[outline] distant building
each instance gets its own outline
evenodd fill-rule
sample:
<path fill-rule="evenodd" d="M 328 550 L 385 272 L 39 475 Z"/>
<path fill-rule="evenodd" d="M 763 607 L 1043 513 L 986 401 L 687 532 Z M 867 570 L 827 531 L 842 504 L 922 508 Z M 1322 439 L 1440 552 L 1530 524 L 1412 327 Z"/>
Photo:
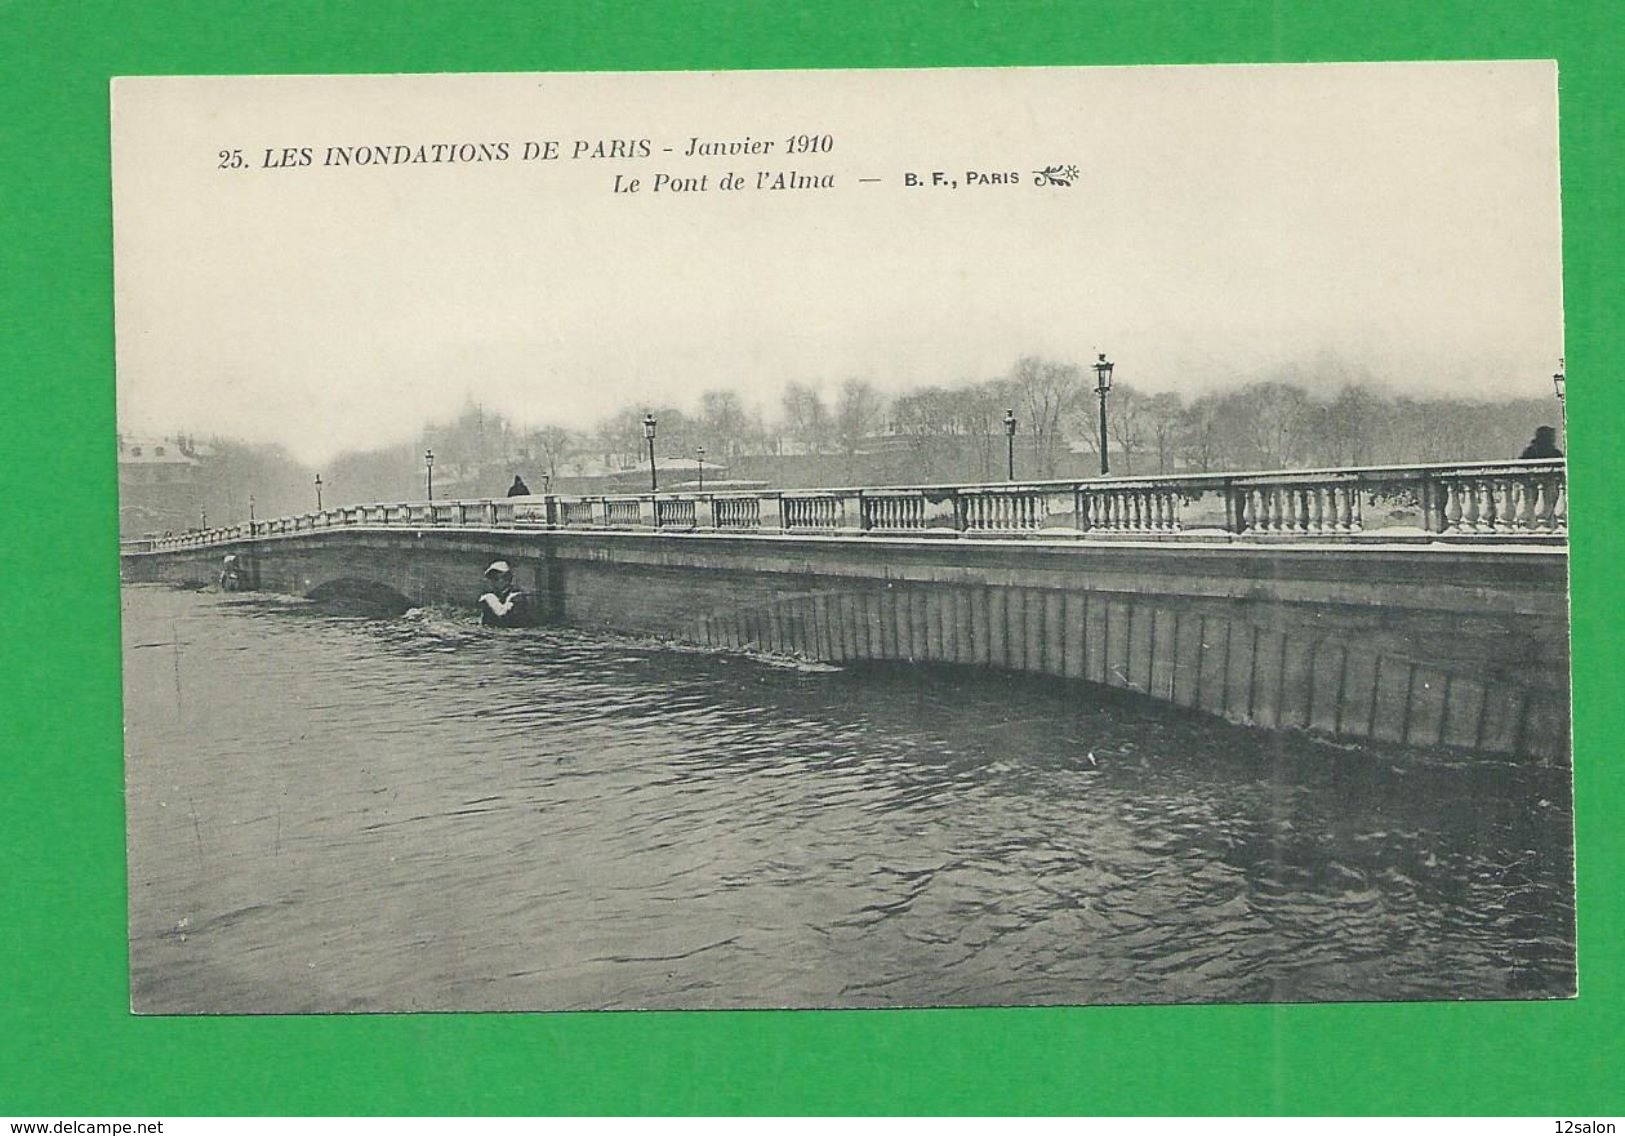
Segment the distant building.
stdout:
<path fill-rule="evenodd" d="M 184 530 L 199 524 L 202 497 L 200 467 L 204 459 L 213 453 L 208 447 L 195 445 L 185 438 L 146 438 L 122 435 L 118 439 L 118 470 L 120 501 L 120 534 L 126 536 Z"/>

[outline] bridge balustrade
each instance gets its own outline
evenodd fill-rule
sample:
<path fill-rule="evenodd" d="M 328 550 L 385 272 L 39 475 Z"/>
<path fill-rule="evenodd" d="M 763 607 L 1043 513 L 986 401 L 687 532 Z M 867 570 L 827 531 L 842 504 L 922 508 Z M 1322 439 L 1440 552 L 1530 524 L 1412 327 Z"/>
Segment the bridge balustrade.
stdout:
<path fill-rule="evenodd" d="M 956 497 L 951 489 L 904 489 L 900 490 L 864 490 L 861 499 L 864 530 L 902 532 L 958 528 Z"/>
<path fill-rule="evenodd" d="M 1237 532 L 1289 536 L 1322 536 L 1352 534 L 1363 530 L 1362 494 L 1368 489 L 1355 477 L 1344 478 L 1334 474 L 1323 480 L 1309 479 L 1287 484 L 1242 482 L 1231 484 L 1230 491 L 1232 519 Z M 1373 499 L 1387 495 L 1403 505 L 1411 499 L 1402 478 L 1390 486 L 1381 482 L 1373 492 Z"/>
<path fill-rule="evenodd" d="M 555 495 L 520 503 L 493 499 L 344 506 L 244 525 L 236 524 L 123 542 L 124 553 L 160 552 L 350 526 L 616 529 L 957 535 L 971 537 L 1069 536 L 1096 539 L 1221 539 L 1270 541 L 1420 539 L 1565 541 L 1569 525 L 1565 465 L 1559 460 L 1107 479 L 1071 482 L 685 494 Z"/>
<path fill-rule="evenodd" d="M 642 511 L 639 499 L 605 499 L 605 519 L 607 524 L 613 526 L 639 526 L 642 520 Z"/>
<path fill-rule="evenodd" d="M 1042 491 L 1031 489 L 986 488 L 964 490 L 959 493 L 958 528 L 962 531 L 986 534 L 1034 531 L 1042 527 L 1047 512 Z"/>
<path fill-rule="evenodd" d="M 1155 535 L 1176 533 L 1182 530 L 1181 505 L 1185 496 L 1173 486 L 1149 485 L 1118 488 L 1087 487 L 1079 489 L 1077 511 L 1081 529 L 1086 532 L 1132 535 Z"/>
<path fill-rule="evenodd" d="M 686 498 L 668 499 L 656 498 L 656 527 L 684 527 L 692 529 L 696 524 L 695 500 Z"/>
<path fill-rule="evenodd" d="M 714 515 L 716 527 L 723 529 L 756 529 L 760 527 L 761 519 L 761 502 L 759 497 L 753 496 L 719 496 L 714 499 Z"/>
<path fill-rule="evenodd" d="M 1549 534 L 1567 530 L 1567 497 L 1565 480 L 1559 471 L 1533 477 L 1515 467 L 1444 474 L 1434 482 L 1426 505 L 1430 531 L 1450 533 L 1518 533 Z"/>
<path fill-rule="evenodd" d="M 838 496 L 827 494 L 786 494 L 781 497 L 783 522 L 785 529 L 833 530 L 844 526 L 845 518 L 841 500 Z"/>
<path fill-rule="evenodd" d="M 560 523 L 567 527 L 592 527 L 595 522 L 594 500 L 584 499 L 566 499 L 561 502 L 560 515 Z"/>

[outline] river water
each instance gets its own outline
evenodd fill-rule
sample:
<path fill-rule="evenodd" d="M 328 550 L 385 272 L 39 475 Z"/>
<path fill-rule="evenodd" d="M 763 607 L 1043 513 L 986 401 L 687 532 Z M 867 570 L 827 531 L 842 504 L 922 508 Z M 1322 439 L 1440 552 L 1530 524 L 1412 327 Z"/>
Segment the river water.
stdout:
<path fill-rule="evenodd" d="M 1274 735 L 1061 680 L 885 665 L 842 669 L 692 650 L 575 630 L 483 630 L 465 613 L 415 611 L 387 621 L 328 614 L 303 601 L 136 585 L 123 589 L 133 1004 L 144 1013 L 1037 1004 L 1556 997 L 1575 991 L 1572 830 L 1568 770 L 1331 745 L 1298 735 Z"/>

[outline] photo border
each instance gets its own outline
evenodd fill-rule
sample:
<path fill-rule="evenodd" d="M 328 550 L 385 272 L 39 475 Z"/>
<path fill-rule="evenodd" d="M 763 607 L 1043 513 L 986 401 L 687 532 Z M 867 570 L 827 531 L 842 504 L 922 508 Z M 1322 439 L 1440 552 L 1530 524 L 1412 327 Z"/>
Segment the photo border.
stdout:
<path fill-rule="evenodd" d="M 0 535 L 0 903 L 0 1115 L 87 1115 L 580 1113 L 1617 1114 L 1621 1104 L 1625 769 L 1611 741 L 1625 736 L 1625 703 L 1617 694 L 1625 626 L 1608 588 L 1625 555 L 1620 494 L 1625 384 L 1604 351 L 1621 340 L 1621 34 L 1617 3 L 1299 2 L 905 3 L 608 2 L 255 6 L 149 0 L 141 4 L 9 5 L 0 10 L 0 40 L 13 48 L 0 134 L 0 201 L 4 201 L 0 446 L 8 521 Z M 137 1018 L 129 1014 L 117 556 L 108 82 L 113 75 L 740 69 L 1308 62 L 1493 58 L 1558 59 L 1570 449 L 1580 472 L 1572 481 L 1571 575 L 1580 997 L 1553 1002 L 1095 1007 L 1081 1008 Z"/>

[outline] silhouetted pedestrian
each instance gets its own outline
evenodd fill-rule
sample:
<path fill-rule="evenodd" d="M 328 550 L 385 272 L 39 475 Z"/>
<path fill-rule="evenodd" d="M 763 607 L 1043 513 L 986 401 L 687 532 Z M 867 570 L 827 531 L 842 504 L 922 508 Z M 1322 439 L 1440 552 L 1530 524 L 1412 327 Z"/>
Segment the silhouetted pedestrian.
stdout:
<path fill-rule="evenodd" d="M 511 497 L 529 495 L 531 491 L 520 476 L 516 474 L 512 483 L 507 492 L 507 496 Z"/>
<path fill-rule="evenodd" d="M 1556 430 L 1550 426 L 1539 426 L 1536 431 L 1533 439 L 1520 455 L 1520 460 L 1562 458 L 1565 454 L 1556 446 Z"/>

